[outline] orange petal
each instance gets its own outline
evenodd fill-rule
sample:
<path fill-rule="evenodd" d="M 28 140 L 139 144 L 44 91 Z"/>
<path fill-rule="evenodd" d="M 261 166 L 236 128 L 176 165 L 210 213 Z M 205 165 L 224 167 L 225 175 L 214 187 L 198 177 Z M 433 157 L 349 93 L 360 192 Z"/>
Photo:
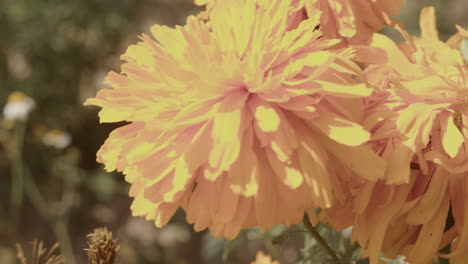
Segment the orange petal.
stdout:
<path fill-rule="evenodd" d="M 432 177 L 429 185 L 421 200 L 416 204 L 414 208 L 409 211 L 407 218 L 407 223 L 410 225 L 419 225 L 427 223 L 432 218 L 439 208 L 446 195 L 446 190 L 448 183 L 448 179 L 445 171 L 441 168 L 437 168 Z"/>
<path fill-rule="evenodd" d="M 358 146 L 366 142 L 370 139 L 370 133 L 366 131 L 363 127 L 354 122 L 348 120 L 344 118 L 330 112 L 320 113 L 320 117 L 314 120 L 313 125 L 320 129 L 322 131 L 330 138 L 342 144 L 349 146 Z"/>

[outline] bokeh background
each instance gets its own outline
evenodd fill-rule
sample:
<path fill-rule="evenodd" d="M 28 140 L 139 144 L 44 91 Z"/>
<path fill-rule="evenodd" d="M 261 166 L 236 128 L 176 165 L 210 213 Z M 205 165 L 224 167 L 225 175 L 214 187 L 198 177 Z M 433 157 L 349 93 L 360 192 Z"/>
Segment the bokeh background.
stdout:
<path fill-rule="evenodd" d="M 131 216 L 127 185 L 119 173 L 106 173 L 95 160 L 95 153 L 108 135 L 118 124 L 98 124 L 97 108 L 81 106 L 84 100 L 95 95 L 96 91 L 105 87 L 103 80 L 109 70 L 119 71 L 120 57 L 129 45 L 137 42 L 139 33 L 148 33 L 152 24 L 176 25 L 184 23 L 186 16 L 198 13 L 201 9 L 188 0 L 0 0 L 0 109 L 7 104 L 8 95 L 15 91 L 21 91 L 33 100 L 35 108 L 25 121 L 10 122 L 0 115 L 0 264 L 17 263 L 15 244 L 19 243 L 26 247 L 35 238 L 43 239 L 48 246 L 60 241 L 62 254 L 69 258 L 68 263 L 86 263 L 86 235 L 96 227 L 107 226 L 119 240 L 118 263 L 216 263 L 250 263 L 259 249 L 268 252 L 283 263 L 311 263 L 302 257 L 312 253 L 300 251 L 304 243 L 312 242 L 302 239 L 301 230 L 285 233 L 282 226 L 263 234 L 255 228 L 245 231 L 234 241 L 213 238 L 208 232 L 194 233 L 190 225 L 186 224 L 183 212 L 178 212 L 169 225 L 157 230 L 152 223 Z M 468 26 L 468 0 L 408 0 L 406 8 L 401 12 L 400 19 L 411 33 L 419 34 L 418 16 L 422 6 L 433 5 L 437 8 L 438 26 L 442 39 L 446 39 L 455 32 L 454 24 Z M 329 231 L 331 239 L 339 240 L 342 235 Z M 398 34 L 388 29 L 383 31 L 398 40 Z M 278 244 L 278 234 L 284 234 Z"/>

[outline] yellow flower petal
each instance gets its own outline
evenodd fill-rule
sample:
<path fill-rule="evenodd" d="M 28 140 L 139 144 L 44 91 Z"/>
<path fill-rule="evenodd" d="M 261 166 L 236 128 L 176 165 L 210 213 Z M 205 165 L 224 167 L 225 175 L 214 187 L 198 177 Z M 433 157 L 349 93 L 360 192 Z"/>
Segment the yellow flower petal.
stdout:
<path fill-rule="evenodd" d="M 323 92 L 326 94 L 344 97 L 354 98 L 365 97 L 369 96 L 372 92 L 374 90 L 366 86 L 366 84 L 346 85 L 341 85 L 336 83 L 332 83 L 323 81 L 316 81 L 316 83 L 320 84 Z"/>
<path fill-rule="evenodd" d="M 277 130 L 279 126 L 280 122 L 280 118 L 276 112 L 273 108 L 268 108 L 264 106 L 261 105 L 256 107 L 254 115 L 260 129 L 265 132 L 273 132 Z"/>
<path fill-rule="evenodd" d="M 427 7 L 422 9 L 420 17 L 420 24 L 421 34 L 422 38 L 433 39 L 438 40 L 439 38 L 437 29 L 436 24 L 435 12 L 435 8 L 431 6 L 432 7 Z"/>
<path fill-rule="evenodd" d="M 215 180 L 221 172 L 229 169 L 231 165 L 237 158 L 240 152 L 240 136 L 242 132 L 240 131 L 241 127 L 241 110 L 237 110 L 232 112 L 218 113 L 213 120 L 213 127 L 212 131 L 213 145 L 209 155 L 209 166 L 217 172 L 204 176 L 208 178 L 206 179 Z"/>
<path fill-rule="evenodd" d="M 456 156 L 461 146 L 465 140 L 459 129 L 455 126 L 452 113 L 446 112 L 442 112 L 444 113 L 439 114 L 439 118 L 441 125 L 441 131 L 442 143 L 444 148 L 448 155 L 452 158 Z"/>
<path fill-rule="evenodd" d="M 363 127 L 340 116 L 335 114 L 329 113 L 321 113 L 319 117 L 313 121 L 313 125 L 317 127 L 332 139 L 342 144 L 350 146 L 357 146 L 362 144 L 366 142 L 370 139 L 370 133 L 366 131 Z"/>

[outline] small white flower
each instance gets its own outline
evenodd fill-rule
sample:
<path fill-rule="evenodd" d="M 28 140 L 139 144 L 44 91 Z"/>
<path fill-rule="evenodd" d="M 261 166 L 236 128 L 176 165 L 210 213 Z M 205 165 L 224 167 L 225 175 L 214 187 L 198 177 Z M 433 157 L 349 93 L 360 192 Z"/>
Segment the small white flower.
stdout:
<path fill-rule="evenodd" d="M 54 147 L 57 149 L 63 149 L 70 145 L 71 141 L 71 136 L 67 133 L 63 131 L 55 129 L 54 129 L 45 133 L 45 134 L 42 139 L 42 142 L 46 145 Z"/>
<path fill-rule="evenodd" d="M 7 103 L 4 107 L 3 111 L 3 115 L 6 120 L 26 120 L 29 114 L 35 107 L 35 103 L 33 99 L 27 96 L 21 92 L 15 91 L 8 96 Z"/>

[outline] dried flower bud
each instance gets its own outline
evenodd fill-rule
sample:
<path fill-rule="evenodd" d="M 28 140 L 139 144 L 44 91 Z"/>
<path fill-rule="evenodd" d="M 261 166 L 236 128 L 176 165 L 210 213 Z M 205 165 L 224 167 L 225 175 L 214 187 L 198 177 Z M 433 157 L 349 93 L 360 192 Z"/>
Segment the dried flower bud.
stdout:
<path fill-rule="evenodd" d="M 29 262 L 26 256 L 23 249 L 19 244 L 16 245 L 17 249 L 17 258 L 20 260 L 21 264 L 64 264 L 65 262 L 64 257 L 60 255 L 54 255 L 54 252 L 59 248 L 59 244 L 55 243 L 49 250 L 45 248 L 43 242 L 37 239 L 32 242 L 32 250 L 30 256 L 32 256 Z"/>
<path fill-rule="evenodd" d="M 85 249 L 87 253 L 88 257 L 88 263 L 93 264 L 115 264 L 116 253 L 119 248 L 117 241 L 113 239 L 112 233 L 105 227 L 102 228 L 98 228 L 93 231 L 93 233 L 87 235 L 89 248 Z"/>

